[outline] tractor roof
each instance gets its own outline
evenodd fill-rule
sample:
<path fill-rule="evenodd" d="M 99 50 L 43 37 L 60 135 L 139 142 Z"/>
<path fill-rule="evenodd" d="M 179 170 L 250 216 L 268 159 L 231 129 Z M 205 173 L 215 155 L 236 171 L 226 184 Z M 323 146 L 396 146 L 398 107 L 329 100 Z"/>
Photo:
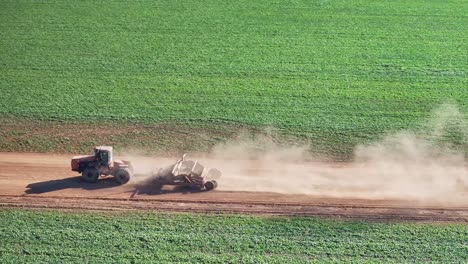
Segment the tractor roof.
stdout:
<path fill-rule="evenodd" d="M 112 152 L 113 148 L 112 146 L 96 146 L 95 149 L 97 150 L 101 150 L 105 151 Z"/>

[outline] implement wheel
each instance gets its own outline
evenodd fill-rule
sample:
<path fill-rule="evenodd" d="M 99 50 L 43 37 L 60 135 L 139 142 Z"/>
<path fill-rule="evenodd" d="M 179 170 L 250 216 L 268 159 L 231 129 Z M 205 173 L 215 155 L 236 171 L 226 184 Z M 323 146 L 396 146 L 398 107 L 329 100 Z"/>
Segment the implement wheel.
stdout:
<path fill-rule="evenodd" d="M 217 186 L 217 182 L 213 180 L 205 182 L 204 186 L 206 191 L 209 191 L 215 189 Z"/>

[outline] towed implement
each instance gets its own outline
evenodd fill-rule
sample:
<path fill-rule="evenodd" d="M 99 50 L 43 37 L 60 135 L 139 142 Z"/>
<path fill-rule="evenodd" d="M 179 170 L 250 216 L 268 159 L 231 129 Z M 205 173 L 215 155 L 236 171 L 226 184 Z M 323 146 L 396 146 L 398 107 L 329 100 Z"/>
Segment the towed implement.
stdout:
<path fill-rule="evenodd" d="M 160 188 L 165 185 L 171 185 L 194 188 L 201 190 L 209 191 L 217 188 L 218 184 L 217 181 L 221 176 L 221 172 L 217 169 L 214 168 L 208 169 L 197 161 L 185 159 L 186 155 L 185 153 L 181 158 L 173 164 L 165 168 L 158 170 L 151 178 L 152 183 Z"/>
<path fill-rule="evenodd" d="M 113 160 L 113 148 L 109 146 L 100 146 L 94 148 L 94 155 L 85 155 L 72 157 L 71 166 L 72 171 L 76 171 L 82 174 L 81 177 L 84 181 L 91 183 L 97 182 L 100 175 L 109 176 L 107 175 L 112 175 L 119 184 L 125 184 L 130 180 L 133 174 L 133 168 L 130 161 L 122 160 Z"/>

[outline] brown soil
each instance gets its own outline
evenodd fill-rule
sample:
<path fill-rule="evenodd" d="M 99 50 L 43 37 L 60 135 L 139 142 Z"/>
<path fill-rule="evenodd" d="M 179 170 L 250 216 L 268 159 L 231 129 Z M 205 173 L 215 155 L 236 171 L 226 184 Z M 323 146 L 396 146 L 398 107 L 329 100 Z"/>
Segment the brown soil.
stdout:
<path fill-rule="evenodd" d="M 117 151 L 133 149 L 146 153 L 155 154 L 163 153 L 178 154 L 185 151 L 196 152 L 207 152 L 210 148 L 218 143 L 220 139 L 227 139 L 235 137 L 240 130 L 245 129 L 261 135 L 261 132 L 252 127 L 243 126 L 243 127 L 231 124 L 212 125 L 208 126 L 203 124 L 196 126 L 189 124 L 171 122 L 167 123 L 162 122 L 156 123 L 139 122 L 93 121 L 86 122 L 72 121 L 38 120 L 30 118 L 0 117 L 0 151 L 7 152 L 17 152 L 68 153 L 87 152 L 97 144 L 115 146 Z"/>
<path fill-rule="evenodd" d="M 0 206 L 6 208 L 32 208 L 70 210 L 108 210 L 112 211 L 129 210 L 163 211 L 243 213 L 286 215 L 321 216 L 343 218 L 374 220 L 454 221 L 459 222 L 468 222 L 468 207 L 463 204 L 451 206 L 442 206 L 438 204 L 428 204 L 420 205 L 403 200 L 336 198 L 320 196 L 284 194 L 261 192 L 222 191 L 200 192 L 167 188 L 157 192 L 149 186 L 135 193 L 135 184 L 117 185 L 112 178 L 105 178 L 94 184 L 89 184 L 81 181 L 76 172 L 71 172 L 69 167 L 71 155 L 61 155 L 26 153 L 0 153 Z"/>

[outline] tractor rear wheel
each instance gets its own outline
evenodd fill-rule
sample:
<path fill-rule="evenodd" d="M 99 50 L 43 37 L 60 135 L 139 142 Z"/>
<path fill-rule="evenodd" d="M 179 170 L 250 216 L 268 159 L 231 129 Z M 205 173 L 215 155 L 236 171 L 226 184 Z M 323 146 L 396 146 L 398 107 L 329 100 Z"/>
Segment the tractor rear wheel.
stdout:
<path fill-rule="evenodd" d="M 213 180 L 205 182 L 204 186 L 206 191 L 209 191 L 215 189 L 217 186 L 217 182 Z"/>
<path fill-rule="evenodd" d="M 114 176 L 116 181 L 120 184 L 125 184 L 129 181 L 131 177 L 131 173 L 129 169 L 127 168 L 121 168 L 116 171 Z"/>
<path fill-rule="evenodd" d="M 99 172 L 97 168 L 93 167 L 87 167 L 83 170 L 81 178 L 86 182 L 91 183 L 96 183 L 99 177 Z"/>

